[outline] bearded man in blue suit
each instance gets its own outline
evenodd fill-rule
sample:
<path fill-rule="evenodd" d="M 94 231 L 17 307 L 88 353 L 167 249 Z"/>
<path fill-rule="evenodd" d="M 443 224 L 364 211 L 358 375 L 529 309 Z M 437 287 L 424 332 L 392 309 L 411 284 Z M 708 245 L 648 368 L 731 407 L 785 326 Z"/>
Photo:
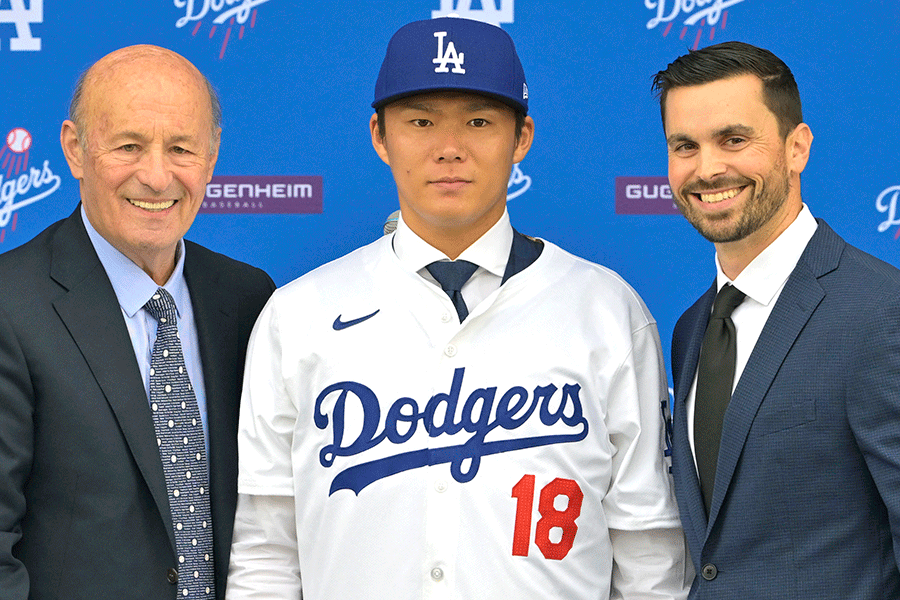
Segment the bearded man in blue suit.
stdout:
<path fill-rule="evenodd" d="M 711 287 L 677 322 L 671 347 L 675 394 L 673 409 L 673 472 L 682 520 L 697 574 L 689 598 L 724 600 L 820 599 L 861 600 L 900 598 L 898 562 L 900 513 L 900 271 L 847 244 L 823 220 L 815 220 L 801 198 L 800 176 L 809 157 L 813 134 L 803 121 L 798 88 L 789 68 L 772 53 L 747 44 L 729 41 L 682 56 L 655 76 L 668 148 L 670 186 L 683 214 L 700 233 L 715 244 L 717 276 Z"/>

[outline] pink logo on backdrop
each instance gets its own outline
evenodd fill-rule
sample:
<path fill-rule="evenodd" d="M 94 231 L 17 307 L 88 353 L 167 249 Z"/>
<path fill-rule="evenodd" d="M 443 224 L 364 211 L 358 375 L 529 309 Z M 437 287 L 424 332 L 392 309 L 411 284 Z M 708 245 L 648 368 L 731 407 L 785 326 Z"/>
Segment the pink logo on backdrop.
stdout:
<path fill-rule="evenodd" d="M 247 32 L 255 27 L 257 19 L 257 6 L 269 2 L 269 0 L 173 0 L 175 7 L 181 9 L 185 14 L 176 21 L 176 27 L 181 28 L 190 25 L 191 35 L 195 37 L 205 33 L 209 40 L 215 40 L 217 44 L 221 35 L 221 44 L 219 52 L 219 59 L 223 58 L 229 43 L 233 39 L 242 40 Z"/>
<path fill-rule="evenodd" d="M 9 131 L 5 139 L 5 143 L 0 150 L 0 242 L 5 241 L 7 228 L 15 232 L 18 222 L 18 210 L 44 199 L 60 187 L 61 178 L 51 171 L 48 160 L 44 160 L 41 167 L 30 166 L 30 151 L 32 147 L 32 137 L 29 131 L 21 127 L 16 127 Z"/>
<path fill-rule="evenodd" d="M 648 215 L 646 214 L 673 215 L 681 214 L 674 201 L 667 177 L 615 177 L 615 200 L 616 214 Z"/>
<path fill-rule="evenodd" d="M 653 17 L 646 24 L 647 30 L 661 27 L 663 37 L 668 37 L 671 33 L 678 36 L 678 40 L 693 40 L 691 50 L 697 50 L 704 37 L 708 35 L 709 42 L 714 42 L 717 31 L 725 30 L 729 15 L 728 8 L 741 3 L 746 0 L 645 0 L 644 5 L 653 13 Z"/>
<path fill-rule="evenodd" d="M 207 186 L 205 198 L 201 206 L 200 212 L 210 214 L 238 213 L 243 214 L 317 214 L 323 211 L 323 181 L 321 176 L 214 176 Z"/>

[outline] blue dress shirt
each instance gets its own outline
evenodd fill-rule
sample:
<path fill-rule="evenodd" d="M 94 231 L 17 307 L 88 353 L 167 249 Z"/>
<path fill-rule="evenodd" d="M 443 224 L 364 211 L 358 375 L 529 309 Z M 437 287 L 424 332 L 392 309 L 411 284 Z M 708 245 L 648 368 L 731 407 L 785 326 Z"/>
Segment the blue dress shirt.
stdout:
<path fill-rule="evenodd" d="M 149 403 L 149 373 L 152 349 L 156 339 L 157 321 L 143 307 L 160 286 L 139 267 L 102 237 L 91 225 L 82 206 L 81 214 L 87 233 L 112 285 L 120 306 L 132 343 Z M 183 272 L 185 249 L 184 240 L 179 240 L 176 253 L 177 259 L 174 271 L 163 287 L 172 295 L 178 309 L 178 330 L 189 377 L 195 393 L 202 421 L 208 456 L 209 446 L 205 389 L 199 347 L 190 295 Z"/>

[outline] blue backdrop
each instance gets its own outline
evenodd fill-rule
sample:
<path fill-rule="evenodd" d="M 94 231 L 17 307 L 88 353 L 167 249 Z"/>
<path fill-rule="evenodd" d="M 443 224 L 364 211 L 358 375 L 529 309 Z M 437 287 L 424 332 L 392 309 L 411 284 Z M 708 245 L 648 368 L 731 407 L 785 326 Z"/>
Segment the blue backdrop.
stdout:
<path fill-rule="evenodd" d="M 658 321 L 665 351 L 677 316 L 710 284 L 714 275 L 712 247 L 673 211 L 665 184 L 666 154 L 657 101 L 650 89 L 652 75 L 687 50 L 735 38 L 770 49 L 792 67 L 804 101 L 804 115 L 815 136 L 811 159 L 803 177 L 803 196 L 815 216 L 825 218 L 847 241 L 900 266 L 900 121 L 896 96 L 900 72 L 900 0 L 827 3 L 811 0 L 617 0 L 612 2 L 511 0 L 403 0 L 361 2 L 268 0 L 93 0 L 80 2 L 0 0 L 0 185 L 0 252 L 19 245 L 74 209 L 79 195 L 59 147 L 59 131 L 77 74 L 109 51 L 136 43 L 157 44 L 181 53 L 201 69 L 219 90 L 225 115 L 216 183 L 188 238 L 268 271 L 279 285 L 380 236 L 385 217 L 398 207 L 391 173 L 372 150 L 368 129 L 374 83 L 388 39 L 402 24 L 451 12 L 500 24 L 515 40 L 528 78 L 530 111 L 536 123 L 536 139 L 529 155 L 515 170 L 509 187 L 511 217 L 519 231 L 553 240 L 570 251 L 617 270 L 640 292 Z"/>

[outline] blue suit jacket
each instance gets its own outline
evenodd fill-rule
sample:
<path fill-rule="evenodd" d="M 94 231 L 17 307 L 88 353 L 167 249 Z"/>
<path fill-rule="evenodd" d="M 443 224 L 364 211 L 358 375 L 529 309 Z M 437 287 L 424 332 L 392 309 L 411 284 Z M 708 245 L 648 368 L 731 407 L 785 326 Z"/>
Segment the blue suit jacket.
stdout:
<path fill-rule="evenodd" d="M 823 600 L 900 599 L 898 560 L 900 533 L 900 271 L 847 244 L 821 220 L 819 226 L 787 282 L 749 358 L 726 412 L 711 509 L 707 519 L 688 438 L 685 401 L 695 375 L 700 347 L 716 291 L 714 285 L 679 320 L 674 331 L 672 356 L 675 396 L 673 411 L 673 473 L 682 520 L 697 575 L 689 598 L 700 600 Z"/>

